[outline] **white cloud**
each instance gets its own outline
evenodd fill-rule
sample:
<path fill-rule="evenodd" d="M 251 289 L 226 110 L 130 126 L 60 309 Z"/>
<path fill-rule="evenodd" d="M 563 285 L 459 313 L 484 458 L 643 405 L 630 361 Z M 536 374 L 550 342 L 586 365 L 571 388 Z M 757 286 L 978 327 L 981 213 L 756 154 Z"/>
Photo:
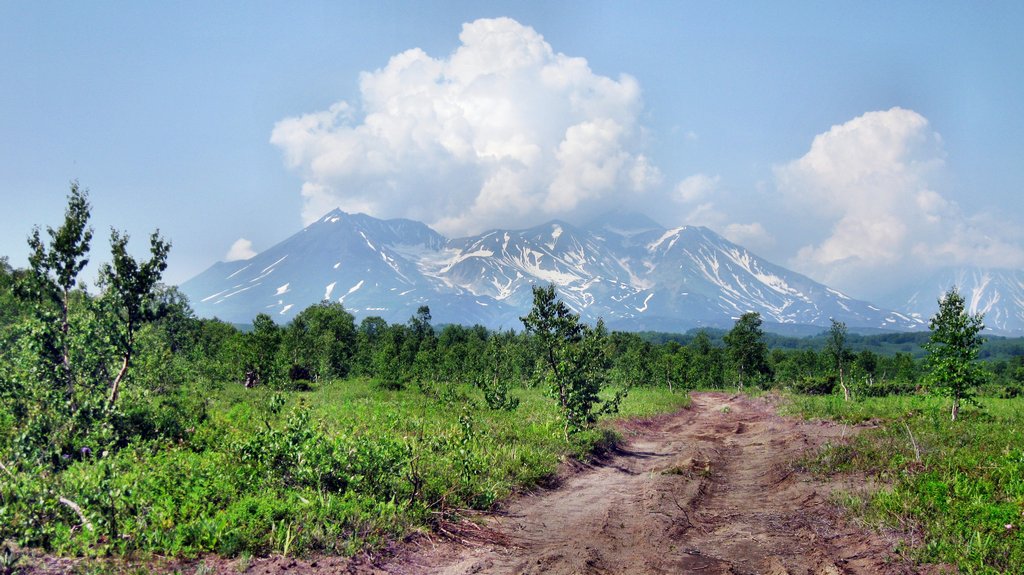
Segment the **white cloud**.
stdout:
<path fill-rule="evenodd" d="M 774 239 L 760 222 L 741 223 L 734 220 L 740 216 L 731 209 L 721 207 L 722 203 L 729 205 L 735 202 L 733 195 L 721 188 L 721 177 L 698 173 L 685 178 L 675 186 L 672 196 L 676 203 L 684 206 L 683 222 L 689 225 L 697 225 L 709 227 L 733 242 L 758 251 L 774 245 Z"/>
<path fill-rule="evenodd" d="M 238 238 L 232 245 L 224 257 L 224 261 L 229 262 L 249 259 L 258 254 L 253 250 L 251 241 L 244 238 Z"/>
<path fill-rule="evenodd" d="M 721 234 L 734 243 L 747 247 L 752 247 L 757 246 L 758 249 L 774 244 L 774 239 L 767 231 L 761 223 L 755 222 L 747 224 L 733 223 L 726 226 Z"/>
<path fill-rule="evenodd" d="M 959 264 L 996 265 L 995 256 L 1023 261 L 1021 248 L 991 235 L 998 226 L 979 227 L 980 221 L 964 215 L 959 206 L 940 191 L 944 183 L 945 154 L 940 136 L 930 128 L 927 119 L 912 110 L 893 108 L 887 111 L 869 112 L 815 137 L 808 152 L 801 158 L 775 168 L 776 185 L 795 216 L 808 220 L 794 228 L 813 234 L 815 229 L 825 230 L 814 237 L 805 237 L 790 265 L 820 281 L 852 291 L 878 295 L 925 268 Z"/>
<path fill-rule="evenodd" d="M 693 203 L 707 198 L 717 189 L 720 180 L 720 176 L 710 176 L 700 173 L 688 177 L 681 181 L 677 185 L 675 189 L 675 194 L 677 201 L 684 203 Z"/>
<path fill-rule="evenodd" d="M 593 73 L 584 59 L 555 52 L 539 33 L 508 18 L 482 19 L 463 25 L 460 46 L 448 57 L 434 58 L 416 47 L 392 57 L 384 68 L 361 74 L 359 102 L 338 102 L 326 110 L 278 121 L 270 140 L 283 151 L 286 164 L 303 175 L 304 221 L 311 222 L 333 207 L 384 217 L 407 217 L 423 220 L 447 234 L 473 233 L 490 227 L 532 225 L 545 218 L 598 214 L 661 183 L 661 173 L 642 152 L 642 133 L 637 121 L 643 106 L 638 82 L 627 74 L 614 79 Z"/>

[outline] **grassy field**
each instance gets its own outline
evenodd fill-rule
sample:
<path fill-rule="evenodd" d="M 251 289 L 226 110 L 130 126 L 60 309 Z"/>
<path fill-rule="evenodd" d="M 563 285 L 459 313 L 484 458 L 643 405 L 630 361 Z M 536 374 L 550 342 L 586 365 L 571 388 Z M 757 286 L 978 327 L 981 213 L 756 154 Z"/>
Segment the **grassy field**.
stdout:
<path fill-rule="evenodd" d="M 488 410 L 479 390 L 472 388 L 384 391 L 361 379 L 331 381 L 308 392 L 281 392 L 232 386 L 210 397 L 207 418 L 186 441 L 171 443 L 140 442 L 113 455 L 93 454 L 53 476 L 16 468 L 8 486 L 4 514 L 11 527 L 31 523 L 44 526 L 22 533 L 19 543 L 77 556 L 138 552 L 185 557 L 211 551 L 228 556 L 316 552 L 353 554 L 415 530 L 432 528 L 464 509 L 489 509 L 510 493 L 544 483 L 565 457 L 584 457 L 615 438 L 607 423 L 568 437 L 553 401 L 536 389 L 515 389 L 522 404 L 514 411 Z M 688 402 L 687 394 L 655 389 L 633 389 L 622 405 L 620 417 L 644 416 L 680 408 Z M 61 496 L 79 507 L 81 514 L 60 501 Z"/>
<path fill-rule="evenodd" d="M 962 412 L 960 421 L 950 422 L 947 401 L 921 396 L 897 396 L 848 402 L 834 396 L 818 397 L 792 396 L 789 410 L 809 418 L 825 418 L 854 423 L 876 420 L 881 426 L 861 433 L 848 443 L 827 446 L 807 465 L 823 474 L 853 470 L 878 478 L 886 487 L 869 496 L 846 494 L 844 503 L 869 523 L 919 535 L 920 545 L 904 550 L 919 562 L 955 564 L 962 574 L 1021 573 L 1024 565 L 1024 408 L 1024 398 L 1006 399 L 981 398 L 981 407 Z"/>

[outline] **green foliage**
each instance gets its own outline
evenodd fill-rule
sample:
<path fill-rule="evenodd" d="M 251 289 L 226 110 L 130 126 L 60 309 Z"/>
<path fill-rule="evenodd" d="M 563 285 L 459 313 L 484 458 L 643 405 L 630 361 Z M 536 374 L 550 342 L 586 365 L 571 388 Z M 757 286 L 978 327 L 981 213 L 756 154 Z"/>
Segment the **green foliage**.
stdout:
<path fill-rule="evenodd" d="M 90 210 L 87 191 L 80 188 L 77 182 L 72 182 L 63 224 L 57 229 L 47 228 L 50 239 L 48 244 L 41 239 L 38 226 L 34 229 L 28 241 L 30 270 L 17 285 L 19 294 L 29 306 L 36 323 L 32 337 L 37 347 L 37 376 L 43 378 L 46 384 L 55 387 L 60 382 L 65 388 L 65 399 L 71 410 L 75 410 L 75 375 L 71 357 L 71 334 L 70 314 L 72 290 L 76 285 L 78 275 L 88 263 L 87 255 L 93 231 L 88 226 Z"/>
<path fill-rule="evenodd" d="M 115 348 L 122 359 L 122 364 L 111 385 L 107 406 L 113 406 L 117 401 L 121 384 L 131 368 L 136 339 L 136 334 L 142 323 L 155 320 L 160 309 L 156 305 L 156 292 L 162 273 L 166 268 L 166 260 L 171 244 L 162 239 L 157 231 L 150 236 L 150 260 L 139 263 L 127 251 L 128 236 L 112 229 L 110 242 L 113 260 L 111 264 L 105 264 L 100 271 L 100 284 L 104 291 L 101 302 L 108 306 L 110 317 L 115 319 L 114 328 L 107 330 L 112 337 Z"/>
<path fill-rule="evenodd" d="M 799 379 L 792 381 L 789 387 L 792 391 L 803 394 L 812 395 L 828 395 L 832 394 L 836 386 L 836 377 L 833 375 L 804 375 Z"/>
<path fill-rule="evenodd" d="M 356 345 L 356 330 L 353 316 L 347 312 L 341 304 L 326 301 L 301 311 L 285 328 L 281 342 L 281 351 L 289 367 L 289 379 L 294 380 L 302 379 L 314 381 L 343 377 L 349 374 Z"/>
<path fill-rule="evenodd" d="M 975 361 L 983 340 L 979 334 L 984 328 L 982 314 L 967 314 L 963 297 L 953 288 L 939 300 L 939 310 L 929 323 L 932 332 L 929 343 L 925 346 L 928 352 L 927 364 L 930 370 L 928 381 L 934 393 L 952 398 L 951 418 L 955 421 L 958 416 L 961 401 L 976 405 L 975 395 L 977 386 L 984 381 L 984 374 Z"/>
<path fill-rule="evenodd" d="M 521 319 L 528 333 L 534 335 L 543 368 L 539 373 L 539 378 L 557 402 L 563 414 L 567 431 L 577 431 L 592 425 L 602 413 L 615 413 L 624 392 L 609 400 L 601 401 L 599 394 L 603 386 L 607 365 L 604 344 L 606 334 L 602 321 L 592 328 L 580 322 L 578 315 L 571 312 L 566 304 L 557 299 L 553 283 L 545 287 L 533 286 L 534 303 L 530 313 Z"/>
<path fill-rule="evenodd" d="M 821 474 L 849 471 L 876 476 L 885 487 L 873 493 L 847 498 L 853 510 L 871 523 L 900 531 L 915 530 L 924 538 L 919 545 L 904 551 L 919 562 L 953 564 L 963 573 L 993 574 L 1015 573 L 1024 562 L 1024 536 L 1020 533 L 1024 512 L 1024 399 L 980 399 L 986 412 L 968 412 L 951 425 L 942 413 L 941 399 L 924 396 L 880 398 L 846 403 L 833 396 L 822 398 L 793 398 L 794 408 L 808 417 L 827 417 L 849 422 L 882 420 L 882 426 L 861 432 L 845 443 L 827 445 L 804 465 Z"/>
<path fill-rule="evenodd" d="M 140 437 L 121 450 L 77 455 L 57 474 L 6 453 L 3 459 L 14 478 L 0 482 L 0 538 L 68 554 L 99 555 L 137 551 L 184 556 L 216 551 L 227 555 L 319 552 L 348 554 L 377 546 L 415 526 L 428 527 L 436 518 L 464 508 L 486 509 L 518 487 L 530 487 L 550 476 L 565 454 L 585 455 L 608 438 L 608 432 L 586 431 L 565 440 L 559 410 L 537 390 L 521 390 L 522 404 L 515 413 L 435 402 L 413 389 L 383 392 L 364 379 L 327 381 L 311 392 L 276 391 L 265 388 L 226 387 L 215 395 L 209 418 L 195 423 L 195 429 L 178 440 Z M 679 409 L 686 397 L 641 388 L 623 402 L 623 413 L 649 416 L 659 410 Z M 83 517 L 58 500 L 63 497 L 80 507 Z M 462 393 L 480 393 L 469 386 Z"/>
<path fill-rule="evenodd" d="M 722 388 L 725 383 L 725 350 L 713 346 L 707 331 L 702 330 L 697 333 L 690 346 L 693 351 L 693 361 L 689 364 L 688 380 L 694 382 L 694 388 Z"/>
<path fill-rule="evenodd" d="M 739 388 L 743 386 L 747 378 L 762 385 L 770 375 L 771 371 L 767 356 L 767 346 L 764 340 L 764 334 L 761 328 L 762 320 L 759 313 L 749 312 L 743 314 L 724 338 L 727 350 L 737 371 Z"/>
<path fill-rule="evenodd" d="M 851 399 L 851 395 L 850 388 L 847 384 L 844 378 L 844 368 L 851 359 L 851 353 L 847 347 L 847 328 L 845 323 L 831 319 L 831 325 L 826 342 L 824 353 L 838 377 L 838 382 L 841 387 L 844 394 L 844 399 L 848 401 Z"/>
<path fill-rule="evenodd" d="M 106 291 L 96 298 L 81 290 L 74 291 L 78 274 L 87 262 L 91 232 L 88 227 L 89 207 L 86 193 L 73 182 L 63 225 L 56 230 L 49 228 L 50 241 L 44 244 L 37 227 L 30 238 L 30 270 L 16 276 L 13 293 L 24 312 L 0 330 L 0 372 L 3 376 L 0 392 L 8 402 L 4 418 L 12 421 L 8 451 L 59 471 L 78 458 L 81 446 L 112 449 L 123 447 L 133 435 L 152 435 L 153 421 L 142 422 L 138 415 L 153 405 L 154 398 L 177 388 L 177 377 L 168 366 L 169 357 L 156 339 L 148 340 L 145 358 L 152 367 L 147 373 L 154 390 L 133 389 L 131 403 L 123 406 L 115 404 L 122 383 L 126 380 L 136 346 L 136 336 L 145 323 L 157 319 L 161 311 L 153 296 L 170 246 L 153 234 L 153 258 L 139 266 L 126 251 L 127 237 L 112 234 L 113 266 L 104 266 L 101 273 Z"/>

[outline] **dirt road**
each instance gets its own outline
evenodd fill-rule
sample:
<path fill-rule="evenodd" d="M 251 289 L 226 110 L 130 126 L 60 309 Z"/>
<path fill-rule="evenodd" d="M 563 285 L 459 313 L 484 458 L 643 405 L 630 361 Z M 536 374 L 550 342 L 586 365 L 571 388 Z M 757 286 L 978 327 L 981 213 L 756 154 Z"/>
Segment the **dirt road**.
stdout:
<path fill-rule="evenodd" d="M 517 499 L 503 512 L 485 520 L 485 533 L 464 543 L 441 543 L 402 553 L 374 571 L 395 574 L 650 574 L 667 573 L 801 575 L 878 574 L 913 573 L 890 557 L 892 542 L 843 522 L 827 500 L 832 487 L 794 470 L 792 464 L 804 451 L 847 432 L 841 425 L 780 418 L 767 400 L 717 393 L 694 394 L 692 407 L 677 414 L 627 428 L 627 444 L 607 461 L 571 475 L 557 488 Z"/>

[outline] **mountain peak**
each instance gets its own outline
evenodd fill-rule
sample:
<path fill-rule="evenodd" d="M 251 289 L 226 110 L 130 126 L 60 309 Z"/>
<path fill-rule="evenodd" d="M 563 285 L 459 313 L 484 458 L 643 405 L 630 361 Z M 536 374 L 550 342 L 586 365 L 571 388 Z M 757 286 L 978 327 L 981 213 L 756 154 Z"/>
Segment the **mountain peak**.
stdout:
<path fill-rule="evenodd" d="M 667 229 L 642 214 L 627 212 L 606 214 L 582 229 L 557 219 L 525 230 L 492 230 L 477 236 L 448 240 L 419 221 L 400 219 L 381 220 L 365 214 L 349 214 L 339 209 L 330 211 L 304 230 L 246 261 L 217 265 L 182 285 L 198 315 L 240 322 L 250 321 L 257 313 L 267 313 L 284 322 L 306 307 L 323 300 L 336 301 L 357 317 L 379 316 L 390 322 L 403 322 L 422 305 L 429 305 L 436 320 L 442 323 L 482 324 L 494 328 L 516 326 L 532 303 L 531 287 L 541 282 L 556 285 L 564 302 L 589 322 L 602 318 L 614 329 L 681 331 L 697 326 L 728 327 L 739 313 L 756 310 L 770 323 L 826 326 L 832 316 L 854 327 L 913 329 L 922 322 L 856 301 L 800 275 L 763 260 L 703 227 L 689 226 Z"/>

